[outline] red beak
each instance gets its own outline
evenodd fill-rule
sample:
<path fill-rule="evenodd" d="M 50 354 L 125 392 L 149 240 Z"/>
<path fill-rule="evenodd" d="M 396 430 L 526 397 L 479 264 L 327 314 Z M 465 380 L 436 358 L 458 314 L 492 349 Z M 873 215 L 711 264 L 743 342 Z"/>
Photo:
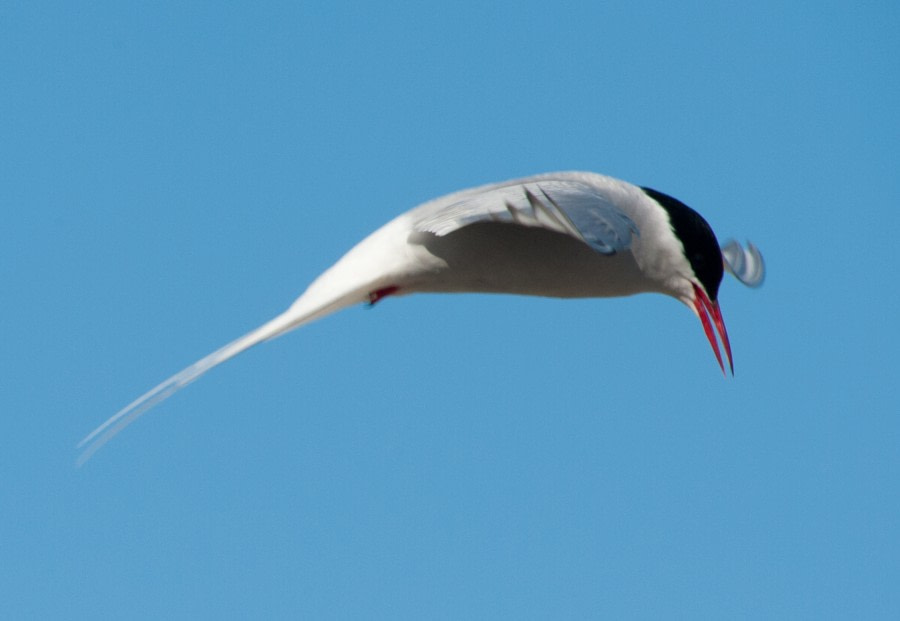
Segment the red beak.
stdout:
<path fill-rule="evenodd" d="M 716 334 L 713 330 L 713 322 L 724 349 L 732 376 L 734 373 L 732 355 L 729 340 L 718 302 L 712 302 L 702 288 L 694 284 L 695 297 L 693 301 L 694 307 L 701 321 L 705 333 L 710 343 L 720 367 L 725 375 L 723 362 L 718 345 Z M 709 318 L 712 317 L 712 323 Z"/>

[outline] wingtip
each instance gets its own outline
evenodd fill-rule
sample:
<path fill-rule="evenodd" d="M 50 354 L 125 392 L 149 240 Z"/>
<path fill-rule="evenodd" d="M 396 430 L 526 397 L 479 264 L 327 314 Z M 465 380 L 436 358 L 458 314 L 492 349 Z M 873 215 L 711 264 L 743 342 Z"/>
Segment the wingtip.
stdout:
<path fill-rule="evenodd" d="M 762 254 L 754 244 L 748 240 L 746 250 L 737 240 L 731 239 L 721 247 L 722 255 L 725 269 L 743 284 L 752 288 L 758 288 L 763 284 L 766 274 L 766 266 Z"/>

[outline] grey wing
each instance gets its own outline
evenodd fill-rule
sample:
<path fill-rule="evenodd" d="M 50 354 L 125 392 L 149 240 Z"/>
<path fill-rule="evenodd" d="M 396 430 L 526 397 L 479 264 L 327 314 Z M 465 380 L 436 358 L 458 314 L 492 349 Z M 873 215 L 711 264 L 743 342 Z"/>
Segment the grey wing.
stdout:
<path fill-rule="evenodd" d="M 762 256 L 757 247 L 748 241 L 746 250 L 736 240 L 729 240 L 721 249 L 726 269 L 745 285 L 752 287 L 758 287 L 763 283 L 765 276 L 765 264 Z"/>
<path fill-rule="evenodd" d="M 613 254 L 630 246 L 633 235 L 640 235 L 634 222 L 608 198 L 595 188 L 583 182 L 568 180 L 542 180 L 495 187 L 450 196 L 447 203 L 425 211 L 413 224 L 416 230 L 442 236 L 476 222 L 497 222 L 544 228 L 575 237 L 601 254 Z"/>

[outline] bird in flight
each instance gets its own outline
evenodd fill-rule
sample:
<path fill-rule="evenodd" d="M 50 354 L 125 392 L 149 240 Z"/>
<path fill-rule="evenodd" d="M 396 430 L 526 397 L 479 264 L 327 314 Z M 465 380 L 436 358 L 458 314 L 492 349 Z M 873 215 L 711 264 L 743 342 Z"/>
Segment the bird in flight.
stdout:
<path fill-rule="evenodd" d="M 644 292 L 663 293 L 684 302 L 698 317 L 723 374 L 726 370 L 718 344 L 719 339 L 733 375 L 732 351 L 718 302 L 719 286 L 726 270 L 747 286 L 760 286 L 766 269 L 760 252 L 749 242 L 746 249 L 733 240 L 721 248 L 710 226 L 696 211 L 669 195 L 596 173 L 564 172 L 538 175 L 459 191 L 425 203 L 395 218 L 365 238 L 309 285 L 305 292 L 282 314 L 185 368 L 127 405 L 81 440 L 79 464 L 146 411 L 213 368 L 253 346 L 349 306 L 419 292 L 488 292 L 567 298 L 626 296 Z"/>

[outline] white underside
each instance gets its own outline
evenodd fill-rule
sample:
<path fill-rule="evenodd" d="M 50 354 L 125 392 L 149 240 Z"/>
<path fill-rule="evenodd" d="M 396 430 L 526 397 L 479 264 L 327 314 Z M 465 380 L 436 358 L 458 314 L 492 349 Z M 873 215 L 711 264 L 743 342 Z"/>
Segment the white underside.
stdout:
<path fill-rule="evenodd" d="M 636 186 L 593 173 L 557 173 L 467 190 L 430 201 L 392 220 L 359 243 L 314 281 L 283 314 L 191 365 L 132 402 L 91 433 L 78 446 L 85 448 L 81 462 L 144 412 L 217 365 L 255 345 L 351 305 L 367 302 L 371 293 L 390 287 L 397 287 L 396 296 L 417 292 L 487 292 L 562 297 L 609 297 L 656 291 L 685 299 L 685 280 L 673 274 L 673 265 L 686 264 L 679 242 L 673 236 L 666 214 Z M 560 232 L 518 223 L 478 222 L 454 228 L 445 224 L 442 235 L 420 230 L 417 223 L 434 220 L 434 215 L 463 198 L 500 187 L 549 179 L 572 180 L 588 184 L 635 222 L 640 234 L 632 240 L 629 248 L 613 255 L 599 254 L 581 240 Z"/>

